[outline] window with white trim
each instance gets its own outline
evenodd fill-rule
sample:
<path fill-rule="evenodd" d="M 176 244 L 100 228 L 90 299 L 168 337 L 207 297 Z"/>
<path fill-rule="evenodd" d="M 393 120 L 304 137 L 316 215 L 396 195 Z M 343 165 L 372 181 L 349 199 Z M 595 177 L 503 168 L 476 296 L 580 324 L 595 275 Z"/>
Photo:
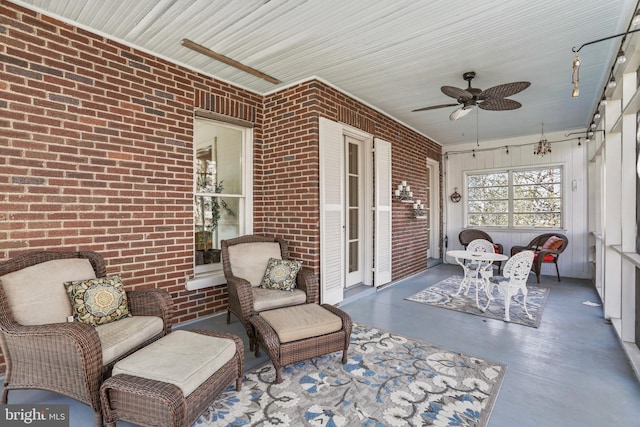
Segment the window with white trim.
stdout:
<path fill-rule="evenodd" d="M 563 170 L 561 166 L 553 166 L 542 168 L 523 168 L 476 173 L 472 172 L 466 174 L 467 212 L 467 226 L 488 227 L 523 228 L 545 228 L 556 229 L 562 227 L 563 188 Z"/>
<path fill-rule="evenodd" d="M 202 118 L 196 116 L 194 124 L 194 230 L 194 267 L 196 275 L 217 273 L 222 274 L 222 266 L 220 256 L 220 240 L 237 237 L 251 232 L 253 218 L 252 213 L 252 129 Z"/>

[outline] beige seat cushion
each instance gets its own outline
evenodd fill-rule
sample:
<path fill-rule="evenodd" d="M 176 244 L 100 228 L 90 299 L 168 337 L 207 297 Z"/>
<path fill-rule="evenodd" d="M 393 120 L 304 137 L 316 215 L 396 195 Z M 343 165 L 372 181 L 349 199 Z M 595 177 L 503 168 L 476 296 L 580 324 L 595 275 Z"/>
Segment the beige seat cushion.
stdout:
<path fill-rule="evenodd" d="M 208 336 L 188 331 L 177 330 L 171 333 L 120 361 L 115 364 L 112 375 L 127 374 L 135 376 L 173 384 L 181 389 L 185 397 L 192 393 L 201 384 L 234 357 L 236 349 L 234 340 Z"/>
<path fill-rule="evenodd" d="M 65 322 L 72 313 L 71 305 L 65 289 L 64 282 L 96 278 L 89 259 L 72 258 L 47 261 L 4 275 L 0 278 L 15 320 L 22 325 L 36 325 Z"/>
<path fill-rule="evenodd" d="M 281 259 L 281 249 L 278 242 L 254 242 L 234 245 L 228 247 L 228 253 L 232 271 L 234 276 L 242 278 L 248 281 L 254 287 L 260 285 L 270 258 Z"/>
<path fill-rule="evenodd" d="M 111 362 L 130 350 L 158 334 L 163 330 L 163 322 L 160 317 L 150 316 L 133 316 L 95 327 L 101 342 L 103 363 L 105 365 Z"/>
<path fill-rule="evenodd" d="M 338 331 L 342 329 L 342 321 L 340 317 L 329 311 L 317 304 L 307 304 L 267 311 L 259 314 L 274 330 L 278 336 L 281 343 L 285 343 L 322 335 Z"/>
<path fill-rule="evenodd" d="M 295 305 L 304 304 L 307 297 L 305 292 L 300 289 L 293 289 L 292 291 L 288 291 L 260 288 L 257 287 L 253 288 L 254 310 L 257 312 Z"/>

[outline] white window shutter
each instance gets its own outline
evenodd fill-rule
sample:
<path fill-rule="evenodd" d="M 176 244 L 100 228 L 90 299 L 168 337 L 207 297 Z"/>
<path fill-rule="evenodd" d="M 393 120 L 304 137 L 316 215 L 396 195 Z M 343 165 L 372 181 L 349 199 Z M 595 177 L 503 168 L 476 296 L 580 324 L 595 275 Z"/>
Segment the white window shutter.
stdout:
<path fill-rule="evenodd" d="M 375 221 L 375 250 L 374 285 L 377 287 L 392 281 L 392 200 L 391 196 L 392 192 L 391 183 L 391 143 L 377 138 L 374 139 L 375 148 Z"/>
<path fill-rule="evenodd" d="M 343 194 L 344 184 L 344 145 L 341 125 L 337 123 L 321 117 L 319 121 L 320 201 L 320 297 L 321 303 L 335 304 L 342 301 L 345 277 L 344 270 L 344 198 Z"/>

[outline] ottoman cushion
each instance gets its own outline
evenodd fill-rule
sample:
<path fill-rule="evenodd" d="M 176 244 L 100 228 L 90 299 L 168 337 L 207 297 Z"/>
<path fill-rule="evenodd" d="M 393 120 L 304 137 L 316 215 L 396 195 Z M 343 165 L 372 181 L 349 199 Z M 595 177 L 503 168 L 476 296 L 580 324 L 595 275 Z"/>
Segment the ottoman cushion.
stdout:
<path fill-rule="evenodd" d="M 338 331 L 342 329 L 342 322 L 341 318 L 320 306 L 316 304 L 306 304 L 262 312 L 260 315 L 271 327 L 277 333 L 280 343 L 285 343 L 322 335 Z"/>
<path fill-rule="evenodd" d="M 178 330 L 171 333 L 118 362 L 114 365 L 112 375 L 126 374 L 173 384 L 181 389 L 185 397 L 192 393 L 201 384 L 235 356 L 236 347 L 233 340 L 208 336 L 187 331 Z"/>

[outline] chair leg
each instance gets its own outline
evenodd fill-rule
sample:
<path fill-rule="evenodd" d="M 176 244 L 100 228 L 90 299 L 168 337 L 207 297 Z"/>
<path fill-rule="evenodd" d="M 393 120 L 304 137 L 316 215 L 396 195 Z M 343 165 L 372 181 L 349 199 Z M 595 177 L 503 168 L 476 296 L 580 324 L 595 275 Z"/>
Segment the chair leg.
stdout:
<path fill-rule="evenodd" d="M 556 268 L 558 281 L 562 281 L 561 280 L 560 276 L 557 262 L 556 261 L 555 266 Z"/>
<path fill-rule="evenodd" d="M 96 427 L 102 427 L 103 425 L 103 421 L 102 412 L 94 412 L 94 422 Z M 115 426 L 115 423 L 114 424 Z"/>
<path fill-rule="evenodd" d="M 5 382 L 4 387 L 2 393 L 1 399 L 0 403 L 5 404 L 7 404 L 8 396 L 8 389 L 7 391 L 6 386 L 7 384 Z"/>
<path fill-rule="evenodd" d="M 228 325 L 229 323 L 230 325 L 231 312 L 228 308 L 227 313 L 226 321 Z"/>

